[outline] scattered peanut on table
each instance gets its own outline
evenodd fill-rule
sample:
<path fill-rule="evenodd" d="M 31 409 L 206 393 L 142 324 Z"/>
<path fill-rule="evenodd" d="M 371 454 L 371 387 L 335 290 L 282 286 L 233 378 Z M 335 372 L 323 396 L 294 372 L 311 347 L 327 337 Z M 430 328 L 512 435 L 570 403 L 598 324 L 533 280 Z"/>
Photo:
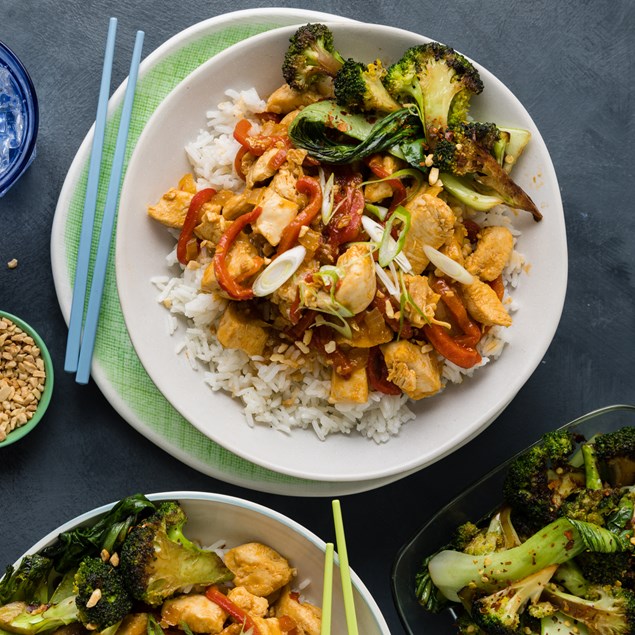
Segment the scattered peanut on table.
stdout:
<path fill-rule="evenodd" d="M 44 364 L 40 350 L 32 338 L 8 318 L 0 318 L 0 442 L 5 440 L 7 435 L 16 428 L 27 423 L 33 416 L 43 393 L 46 376 Z"/>

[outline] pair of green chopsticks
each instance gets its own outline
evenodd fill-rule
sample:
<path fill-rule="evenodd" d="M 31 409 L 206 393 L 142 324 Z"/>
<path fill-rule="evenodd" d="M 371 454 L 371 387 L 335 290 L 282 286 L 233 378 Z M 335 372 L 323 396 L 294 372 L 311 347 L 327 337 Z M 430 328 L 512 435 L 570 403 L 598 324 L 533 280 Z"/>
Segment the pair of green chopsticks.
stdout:
<path fill-rule="evenodd" d="M 350 572 L 340 503 L 337 499 L 332 501 L 332 505 L 340 572 L 347 629 L 348 635 L 358 635 L 358 630 Z M 331 635 L 332 600 L 333 564 L 334 556 L 334 544 L 329 542 L 326 546 L 325 555 L 322 610 L 321 635 Z"/>

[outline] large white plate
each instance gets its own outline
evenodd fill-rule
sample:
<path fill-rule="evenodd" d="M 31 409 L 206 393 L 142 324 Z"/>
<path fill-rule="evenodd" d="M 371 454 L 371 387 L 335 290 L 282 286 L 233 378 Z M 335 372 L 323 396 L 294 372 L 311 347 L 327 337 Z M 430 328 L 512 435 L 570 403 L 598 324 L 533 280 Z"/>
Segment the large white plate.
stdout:
<path fill-rule="evenodd" d="M 282 554 L 298 571 L 299 580 L 307 580 L 311 582 L 304 592 L 308 602 L 321 606 L 325 542 L 297 522 L 269 508 L 238 498 L 203 492 L 177 491 L 148 495 L 152 501 L 177 500 L 189 519 L 184 529 L 187 536 L 203 545 L 211 545 L 219 540 L 225 540 L 229 547 L 253 541 L 263 542 Z M 370 635 L 390 635 L 390 631 L 380 610 L 374 599 L 359 577 L 351 570 L 355 606 L 360 632 Z M 111 508 L 110 504 L 89 511 L 63 524 L 36 543 L 27 553 L 32 554 L 55 542 L 61 532 L 92 524 Z M 340 578 L 336 567 L 333 578 L 333 634 L 344 634 L 346 630 Z"/>
<path fill-rule="evenodd" d="M 112 258 L 108 267 L 91 376 L 108 401 L 122 418 L 153 443 L 190 467 L 202 473 L 236 485 L 274 494 L 310 496 L 338 496 L 368 491 L 404 477 L 405 473 L 379 479 L 341 482 L 300 479 L 270 471 L 240 458 L 206 437 L 179 415 L 154 385 L 141 365 L 131 344 L 120 309 L 115 282 L 114 263 Z M 210 18 L 176 34 L 145 58 L 141 65 L 128 145 L 132 149 L 140 132 L 153 110 L 178 82 L 198 66 L 234 42 L 276 27 L 309 22 L 343 20 L 339 16 L 306 10 L 275 8 L 242 10 Z M 51 234 L 51 262 L 57 296 L 64 318 L 69 321 L 74 273 L 89 157 L 94 128 L 90 129 L 74 157 L 58 199 Z M 113 154 L 116 135 L 116 117 L 121 108 L 125 87 L 125 81 L 114 93 L 109 103 L 109 127 L 106 134 L 106 153 Z M 101 177 L 102 206 L 109 177 L 107 166 Z M 98 205 L 97 220 L 102 211 Z"/>
<path fill-rule="evenodd" d="M 459 386 L 451 386 L 443 395 L 414 404 L 417 420 L 403 426 L 399 436 L 380 446 L 357 435 L 333 435 L 321 443 L 311 431 L 295 431 L 288 436 L 264 427 L 248 428 L 239 403 L 224 394 L 211 392 L 199 374 L 174 357 L 174 341 L 166 335 L 164 309 L 155 302 L 156 291 L 149 281 L 152 276 L 169 274 L 164 257 L 174 245 L 166 230 L 148 218 L 144 210 L 190 169 L 182 147 L 204 127 L 206 110 L 223 100 L 225 88 L 244 89 L 254 85 L 263 96 L 281 84 L 280 65 L 293 27 L 259 35 L 223 52 L 195 71 L 166 98 L 146 126 L 131 158 L 122 191 L 117 238 L 117 282 L 124 317 L 138 356 L 159 389 L 179 412 L 203 433 L 241 457 L 269 469 L 297 477 L 328 481 L 359 481 L 399 475 L 427 465 L 443 457 L 483 430 L 506 406 L 535 369 L 550 344 L 560 318 L 566 289 L 567 255 L 564 219 L 557 181 L 547 149 L 530 116 L 513 94 L 487 70 L 479 67 L 485 86 L 483 94 L 474 100 L 474 118 L 528 128 L 534 138 L 515 170 L 514 177 L 528 192 L 544 215 L 544 220 L 536 224 L 529 213 L 519 213 L 516 223 L 523 233 L 518 248 L 532 264 L 515 295 L 520 307 L 510 331 L 512 341 L 502 358 Z M 352 23 L 333 25 L 335 40 L 343 55 L 366 61 L 381 57 L 387 64 L 397 59 L 409 45 L 427 41 L 425 37 L 393 28 Z"/>

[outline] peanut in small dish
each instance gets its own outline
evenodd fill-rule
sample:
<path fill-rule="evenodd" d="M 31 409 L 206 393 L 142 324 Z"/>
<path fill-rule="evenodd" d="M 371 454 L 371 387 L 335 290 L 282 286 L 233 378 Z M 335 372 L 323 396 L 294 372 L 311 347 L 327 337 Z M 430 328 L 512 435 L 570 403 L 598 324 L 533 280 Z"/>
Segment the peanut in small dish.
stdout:
<path fill-rule="evenodd" d="M 0 318 L 0 442 L 4 441 L 9 433 L 28 422 L 33 416 L 44 391 L 46 375 L 44 363 L 40 350 L 31 336 L 10 320 L 6 318 Z"/>

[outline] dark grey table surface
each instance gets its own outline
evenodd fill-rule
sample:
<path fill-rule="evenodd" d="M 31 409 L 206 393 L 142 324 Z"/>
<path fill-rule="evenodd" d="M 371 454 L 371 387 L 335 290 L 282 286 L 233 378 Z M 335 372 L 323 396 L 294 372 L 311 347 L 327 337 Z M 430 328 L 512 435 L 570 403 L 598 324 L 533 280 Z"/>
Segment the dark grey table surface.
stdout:
<path fill-rule="evenodd" d="M 320 10 L 416 31 L 454 46 L 492 71 L 518 96 L 540 128 L 555 164 L 565 209 L 569 252 L 569 283 L 562 319 L 552 344 L 538 368 L 502 415 L 476 439 L 447 458 L 414 475 L 374 491 L 343 497 L 351 563 L 374 595 L 394 633 L 402 632 L 390 593 L 389 574 L 398 548 L 438 509 L 472 481 L 546 431 L 591 410 L 614 403 L 635 403 L 635 382 L 632 363 L 635 358 L 634 263 L 635 210 L 634 99 L 635 16 L 630 1 L 480 0 L 437 2 L 414 0 L 391 3 L 369 0 L 344 3 L 297 1 L 278 5 Z M 80 387 L 62 370 L 67 330 L 56 299 L 50 264 L 50 230 L 59 193 L 70 163 L 94 118 L 107 21 L 111 14 L 119 18 L 118 50 L 113 76 L 113 87 L 126 77 L 135 29 L 145 30 L 145 55 L 183 28 L 227 11 L 267 5 L 245 1 L 83 0 L 1 0 L 0 39 L 14 49 L 30 71 L 39 96 L 41 115 L 37 159 L 22 180 L 0 202 L 0 308 L 20 316 L 36 327 L 50 347 L 56 370 L 56 389 L 45 419 L 27 439 L 0 451 L 0 565 L 14 561 L 39 538 L 73 516 L 136 491 L 203 490 L 245 497 L 285 513 L 323 537 L 331 536 L 330 503 L 322 498 L 285 497 L 244 489 L 210 478 L 183 464 L 140 435 L 115 412 L 94 383 Z M 20 260 L 16 270 L 6 268 L 11 258 Z"/>

